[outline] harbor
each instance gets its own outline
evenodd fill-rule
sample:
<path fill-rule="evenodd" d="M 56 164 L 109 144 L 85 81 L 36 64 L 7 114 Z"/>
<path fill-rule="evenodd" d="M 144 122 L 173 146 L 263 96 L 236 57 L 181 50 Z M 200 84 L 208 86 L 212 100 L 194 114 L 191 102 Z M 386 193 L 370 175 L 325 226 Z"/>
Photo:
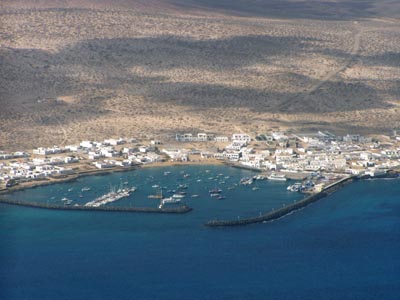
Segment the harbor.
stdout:
<path fill-rule="evenodd" d="M 276 220 L 285 216 L 295 211 L 303 208 L 333 193 L 338 190 L 342 187 L 352 182 L 355 178 L 349 176 L 338 181 L 328 186 L 322 191 L 318 193 L 309 196 L 302 200 L 293 203 L 276 210 L 274 209 L 270 212 L 263 214 L 259 216 L 234 220 L 211 220 L 203 224 L 207 227 L 219 227 L 236 226 L 240 226 L 259 223 L 264 223 Z"/>
<path fill-rule="evenodd" d="M 299 193 L 290 193 L 286 191 L 287 182 L 268 180 L 259 173 L 220 165 L 183 165 L 181 166 L 145 168 L 130 171 L 80 177 L 72 181 L 54 183 L 50 185 L 38 186 L 32 189 L 22 189 L 2 194 L 3 203 L 8 203 L 34 207 L 50 208 L 62 210 L 84 210 L 115 211 L 114 207 L 135 211 L 181 211 L 180 206 L 188 206 L 196 212 L 193 217 L 202 216 L 197 223 L 202 224 L 214 214 L 219 217 L 232 217 L 238 213 L 251 214 L 260 209 L 267 210 L 273 207 L 279 207 L 282 202 L 289 203 L 302 197 Z M 245 178 L 251 178 L 252 184 L 248 185 L 241 185 L 240 181 Z M 265 197 L 271 197 L 270 201 L 265 201 Z M 244 203 L 242 199 L 247 199 L 248 203 Z"/>
<path fill-rule="evenodd" d="M 342 174 L 312 174 L 305 178 L 301 175 L 299 180 L 294 180 L 281 173 L 276 172 L 268 173 L 255 172 L 240 168 L 234 168 L 227 166 L 182 166 L 140 169 L 119 173 L 115 172 L 107 175 L 102 174 L 81 177 L 69 182 L 37 187 L 33 189 L 15 191 L 1 196 L 0 203 L 36 208 L 78 211 L 165 213 L 187 213 L 194 209 L 204 215 L 207 211 L 212 214 L 198 222 L 208 227 L 214 227 L 235 226 L 267 222 L 276 220 L 319 200 L 329 195 L 354 180 L 374 178 L 370 176 L 353 176 Z M 380 176 L 387 178 L 399 176 L 397 171 L 390 171 Z"/>

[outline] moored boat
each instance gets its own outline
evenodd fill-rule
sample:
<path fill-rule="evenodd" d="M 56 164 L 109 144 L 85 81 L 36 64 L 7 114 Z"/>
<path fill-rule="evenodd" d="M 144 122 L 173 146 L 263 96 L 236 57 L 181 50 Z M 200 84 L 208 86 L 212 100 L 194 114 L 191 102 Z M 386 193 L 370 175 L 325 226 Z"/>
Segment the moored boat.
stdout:
<path fill-rule="evenodd" d="M 267 177 L 269 180 L 282 181 L 286 181 L 287 179 L 285 175 L 281 174 L 271 173 L 272 174 Z"/>

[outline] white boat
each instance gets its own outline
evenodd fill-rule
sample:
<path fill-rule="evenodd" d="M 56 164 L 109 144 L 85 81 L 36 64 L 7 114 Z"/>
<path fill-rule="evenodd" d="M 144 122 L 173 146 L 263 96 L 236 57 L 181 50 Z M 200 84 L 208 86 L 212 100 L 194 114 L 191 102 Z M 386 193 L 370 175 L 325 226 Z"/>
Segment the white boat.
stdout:
<path fill-rule="evenodd" d="M 173 193 L 172 198 L 176 198 L 181 199 L 185 197 L 185 195 L 179 194 L 174 194 Z"/>
<path fill-rule="evenodd" d="M 89 191 L 92 189 L 89 187 L 84 187 L 80 190 L 83 192 L 85 191 Z"/>
<path fill-rule="evenodd" d="M 257 175 L 252 178 L 255 180 L 263 180 L 267 178 L 263 175 Z"/>
<path fill-rule="evenodd" d="M 251 185 L 253 183 L 254 179 L 252 178 L 242 178 L 239 183 L 242 185 Z"/>
<path fill-rule="evenodd" d="M 281 181 L 285 181 L 288 179 L 284 176 L 286 175 L 281 174 L 271 173 L 271 175 L 267 177 L 270 180 Z"/>
<path fill-rule="evenodd" d="M 104 195 L 97 198 L 96 199 L 85 204 L 85 206 L 94 207 L 98 207 L 104 205 L 108 203 L 114 202 L 123 198 L 128 197 L 130 196 L 130 192 L 134 191 L 137 189 L 135 188 L 129 188 L 131 189 L 125 188 L 121 188 L 116 191 L 114 190 L 116 189 L 111 188 L 110 192 Z"/>
<path fill-rule="evenodd" d="M 300 183 L 296 183 L 287 187 L 287 190 L 292 192 L 296 192 L 300 191 L 300 190 L 302 186 L 302 184 Z"/>
<path fill-rule="evenodd" d="M 193 198 L 196 198 L 200 196 L 198 194 L 194 194 L 190 196 Z"/>
<path fill-rule="evenodd" d="M 181 201 L 181 199 L 172 197 L 167 197 L 169 198 L 163 198 L 161 202 L 162 205 L 167 204 L 180 203 Z"/>

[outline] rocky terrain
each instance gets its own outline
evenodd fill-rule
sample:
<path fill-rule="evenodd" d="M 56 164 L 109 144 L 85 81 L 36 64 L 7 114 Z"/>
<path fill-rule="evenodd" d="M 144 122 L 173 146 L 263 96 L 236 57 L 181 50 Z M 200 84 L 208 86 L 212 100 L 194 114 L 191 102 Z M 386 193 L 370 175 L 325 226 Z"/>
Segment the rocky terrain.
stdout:
<path fill-rule="evenodd" d="M 15 149 L 67 144 L 89 138 L 98 139 L 117 136 L 153 136 L 166 139 L 178 132 L 201 131 L 228 134 L 235 132 L 262 133 L 271 128 L 299 130 L 328 129 L 336 132 L 383 133 L 400 126 L 400 4 L 395 1 L 295 1 L 185 0 L 52 1 L 48 0 L 26 1 L 5 1 L 0 4 L 0 149 Z"/>

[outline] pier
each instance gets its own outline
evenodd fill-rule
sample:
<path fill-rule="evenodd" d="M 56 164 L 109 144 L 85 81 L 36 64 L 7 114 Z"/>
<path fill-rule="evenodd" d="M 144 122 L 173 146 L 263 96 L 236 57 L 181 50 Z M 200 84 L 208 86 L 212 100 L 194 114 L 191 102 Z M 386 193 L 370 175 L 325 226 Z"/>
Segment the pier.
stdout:
<path fill-rule="evenodd" d="M 353 177 L 347 177 L 329 185 L 322 191 L 318 193 L 314 194 L 292 204 L 288 205 L 284 207 L 264 214 L 259 216 L 235 220 L 211 220 L 204 224 L 205 226 L 210 227 L 219 227 L 236 226 L 240 226 L 258 223 L 262 223 L 272 221 L 280 218 L 285 216 L 294 211 L 298 210 L 327 196 L 338 190 L 345 185 L 351 182 L 356 178 Z"/>
<path fill-rule="evenodd" d="M 0 203 L 27 207 L 44 209 L 55 210 L 81 211 L 92 211 L 115 212 L 140 213 L 160 213 L 181 214 L 191 212 L 192 208 L 186 205 L 181 206 L 177 207 L 160 208 L 144 207 L 126 207 L 104 206 L 94 207 L 90 206 L 76 205 L 63 205 L 42 203 L 8 199 L 0 198 Z"/>

